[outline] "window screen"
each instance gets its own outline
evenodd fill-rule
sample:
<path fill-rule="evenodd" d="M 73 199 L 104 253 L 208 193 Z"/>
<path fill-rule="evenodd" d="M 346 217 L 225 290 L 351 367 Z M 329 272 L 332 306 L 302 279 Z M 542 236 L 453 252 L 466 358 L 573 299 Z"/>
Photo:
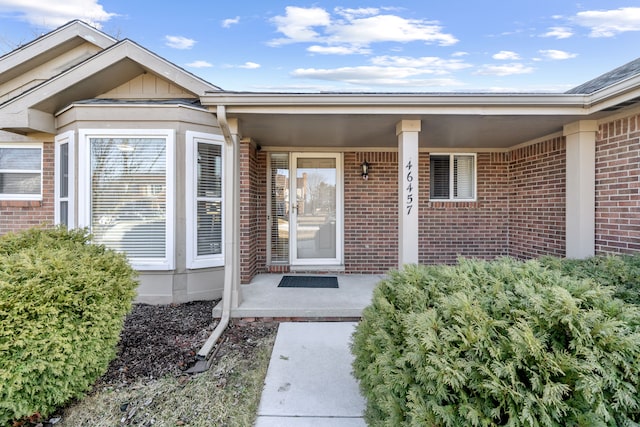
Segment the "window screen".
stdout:
<path fill-rule="evenodd" d="M 165 138 L 90 138 L 91 166 L 90 188 L 91 198 L 91 229 L 95 242 L 126 253 L 131 258 L 166 258 L 166 183 L 166 148 L 167 142 Z"/>

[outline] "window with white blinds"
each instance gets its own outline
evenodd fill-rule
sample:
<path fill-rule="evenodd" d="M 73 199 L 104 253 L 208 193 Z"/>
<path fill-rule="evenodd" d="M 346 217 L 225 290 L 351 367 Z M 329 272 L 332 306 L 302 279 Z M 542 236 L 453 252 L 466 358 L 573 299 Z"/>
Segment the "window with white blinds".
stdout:
<path fill-rule="evenodd" d="M 189 131 L 186 135 L 187 143 L 187 192 L 188 196 L 187 219 L 187 267 L 192 269 L 219 266 L 224 264 L 223 239 L 224 226 L 223 215 L 223 136 Z"/>
<path fill-rule="evenodd" d="M 290 229 L 289 222 L 289 153 L 271 153 L 269 160 L 269 177 L 270 199 L 269 213 L 270 225 L 269 236 L 270 262 L 273 264 L 284 263 L 289 263 L 289 233 Z"/>
<path fill-rule="evenodd" d="M 125 253 L 134 267 L 140 270 L 173 269 L 173 131 L 154 131 L 134 130 L 129 131 L 113 131 L 107 135 L 85 131 L 80 131 L 80 162 L 88 161 L 88 177 L 80 176 L 81 193 L 80 226 L 89 225 L 94 242 Z"/>
<path fill-rule="evenodd" d="M 476 177 L 475 176 L 475 162 L 476 158 L 475 154 L 430 154 L 430 200 L 450 200 L 454 201 L 463 200 L 475 200 Z"/>
<path fill-rule="evenodd" d="M 75 226 L 74 215 L 74 169 L 73 165 L 74 153 L 74 132 L 70 131 L 56 136 L 55 143 L 55 223 L 71 227 Z"/>
<path fill-rule="evenodd" d="M 0 144 L 0 200 L 42 200 L 42 144 Z"/>

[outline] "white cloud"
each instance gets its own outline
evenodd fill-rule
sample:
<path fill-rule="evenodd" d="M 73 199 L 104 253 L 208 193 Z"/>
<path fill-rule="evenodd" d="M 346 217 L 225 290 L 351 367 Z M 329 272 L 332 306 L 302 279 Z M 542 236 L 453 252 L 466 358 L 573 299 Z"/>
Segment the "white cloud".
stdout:
<path fill-rule="evenodd" d="M 321 8 L 305 8 L 289 6 L 285 8 L 285 16 L 276 16 L 271 20 L 276 24 L 277 30 L 285 35 L 287 39 L 280 39 L 272 41 L 273 46 L 288 43 L 314 41 L 319 37 L 319 33 L 312 28 L 317 27 L 325 27 L 329 25 L 331 21 L 330 14 Z"/>
<path fill-rule="evenodd" d="M 469 55 L 469 53 L 467 52 L 461 51 L 457 51 L 459 52 L 455 52 L 450 56 L 455 57 L 461 57 Z"/>
<path fill-rule="evenodd" d="M 182 36 L 176 36 L 166 35 L 165 38 L 165 44 L 172 48 L 184 50 L 187 49 L 191 49 L 196 42 L 192 39 L 187 38 Z"/>
<path fill-rule="evenodd" d="M 310 78 L 331 81 L 338 81 L 356 85 L 388 86 L 407 87 L 444 87 L 461 86 L 462 83 L 452 78 L 418 79 L 410 78 L 423 73 L 406 68 L 383 67 L 371 66 L 358 66 L 356 67 L 346 67 L 331 69 L 317 69 L 313 68 L 301 69 L 297 69 L 292 72 L 293 77 Z"/>
<path fill-rule="evenodd" d="M 420 74 L 445 74 L 471 67 L 472 66 L 458 59 L 453 59 L 449 60 L 436 57 L 421 57 L 417 58 L 411 57 L 387 56 L 380 56 L 372 59 L 371 61 L 374 65 L 394 68 L 401 67 L 405 69 L 414 71 Z"/>
<path fill-rule="evenodd" d="M 237 16 L 234 18 L 229 18 L 222 21 L 222 27 L 227 28 L 231 27 L 232 25 L 237 24 L 240 22 L 240 18 L 241 17 Z"/>
<path fill-rule="evenodd" d="M 568 52 L 559 50 L 539 50 L 539 52 L 544 58 L 554 60 L 564 60 L 574 58 L 578 56 L 578 54 Z"/>
<path fill-rule="evenodd" d="M 197 68 L 208 68 L 213 66 L 212 64 L 206 61 L 202 60 L 197 60 L 190 63 L 186 64 L 188 67 Z"/>
<path fill-rule="evenodd" d="M 552 37 L 558 39 L 564 39 L 572 37 L 574 34 L 571 28 L 565 27 L 561 27 L 550 27 L 548 31 L 540 36 L 543 37 Z"/>
<path fill-rule="evenodd" d="M 434 43 L 443 46 L 453 45 L 458 41 L 454 36 L 443 32 L 439 22 L 420 19 L 406 19 L 397 15 L 383 14 L 377 8 L 355 9 L 336 8 L 335 13 L 339 16 L 333 17 L 324 9 L 318 7 L 306 8 L 289 6 L 285 10 L 285 15 L 273 17 L 272 21 L 276 26 L 278 31 L 286 37 L 277 39 L 271 41 L 269 45 L 276 46 L 293 43 L 310 42 L 328 46 L 366 47 L 373 43 L 382 42 L 395 42 L 402 43 L 420 41 L 430 44 Z"/>
<path fill-rule="evenodd" d="M 56 28 L 66 23 L 75 19 L 81 20 L 99 29 L 101 29 L 103 23 L 115 16 L 119 16 L 116 13 L 106 12 L 98 0 L 66 0 L 62 3 L 49 0 L 0 0 L 0 11 L 15 14 L 20 19 L 25 21 L 34 26 L 49 28 Z"/>
<path fill-rule="evenodd" d="M 493 55 L 492 58 L 498 60 L 516 60 L 520 59 L 520 55 L 515 52 L 511 51 L 505 51 L 503 50 Z"/>
<path fill-rule="evenodd" d="M 261 65 L 257 63 L 253 62 L 244 62 L 246 63 L 238 67 L 240 68 L 249 69 L 256 69 L 261 67 Z"/>
<path fill-rule="evenodd" d="M 612 37 L 620 33 L 631 31 L 640 31 L 640 7 L 626 7 L 618 9 L 608 10 L 585 11 L 577 13 L 572 20 L 578 24 L 591 29 L 590 37 Z"/>
<path fill-rule="evenodd" d="M 472 66 L 459 59 L 444 59 L 435 57 L 379 56 L 371 59 L 370 65 L 321 69 L 315 68 L 300 68 L 293 71 L 292 76 L 302 78 L 330 81 L 338 81 L 354 85 L 365 86 L 383 86 L 410 87 L 422 89 L 428 88 L 438 88 L 460 86 L 460 82 L 451 77 L 433 77 L 437 76 L 445 76 L 455 72 Z"/>
<path fill-rule="evenodd" d="M 512 64 L 496 65 L 490 65 L 486 64 L 480 67 L 474 74 L 479 75 L 486 75 L 505 76 L 523 74 L 528 74 L 533 72 L 535 68 L 526 66 L 520 63 L 510 63 Z"/>
<path fill-rule="evenodd" d="M 355 54 L 370 54 L 372 49 L 363 48 L 356 46 L 327 46 L 313 45 L 309 47 L 308 46 L 307 51 L 311 53 L 322 54 L 346 55 Z"/>

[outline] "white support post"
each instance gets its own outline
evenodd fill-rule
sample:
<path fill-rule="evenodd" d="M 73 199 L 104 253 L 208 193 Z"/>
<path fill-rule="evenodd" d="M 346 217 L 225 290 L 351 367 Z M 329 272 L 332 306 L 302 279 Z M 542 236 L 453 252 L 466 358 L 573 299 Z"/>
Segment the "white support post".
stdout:
<path fill-rule="evenodd" d="M 396 134 L 398 138 L 399 202 L 399 234 L 398 238 L 399 256 L 398 261 L 400 269 L 405 264 L 418 263 L 418 237 L 419 233 L 418 222 L 419 202 L 418 198 L 419 188 L 419 176 L 418 172 L 419 152 L 418 137 L 421 130 L 421 120 L 402 120 L 396 124 Z"/>
<path fill-rule="evenodd" d="M 563 134 L 566 138 L 566 257 L 580 259 L 591 257 L 595 254 L 595 148 L 596 132 L 598 128 L 596 121 L 579 121 L 564 126 Z"/>

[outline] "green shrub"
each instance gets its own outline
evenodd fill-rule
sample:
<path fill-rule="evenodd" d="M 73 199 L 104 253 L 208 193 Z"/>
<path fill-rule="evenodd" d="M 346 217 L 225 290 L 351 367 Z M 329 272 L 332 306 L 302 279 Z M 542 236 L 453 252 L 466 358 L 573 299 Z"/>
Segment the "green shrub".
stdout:
<path fill-rule="evenodd" d="M 640 422 L 640 312 L 638 307 L 613 298 L 611 289 L 586 280 L 577 280 L 543 267 L 536 261 L 522 263 L 508 258 L 491 262 L 461 260 L 457 266 L 409 266 L 399 272 L 393 272 L 377 286 L 371 305 L 367 307 L 353 337 L 352 350 L 355 356 L 353 367 L 367 401 L 366 419 L 371 426 L 630 426 Z"/>
<path fill-rule="evenodd" d="M 552 268 L 560 271 L 564 274 L 577 278 L 592 279 L 603 285 L 615 287 L 615 292 L 614 296 L 622 299 L 627 302 L 640 305 L 640 255 L 601 255 L 579 260 L 575 259 L 568 259 L 553 257 L 544 257 L 540 259 L 541 264 L 549 268 Z"/>
<path fill-rule="evenodd" d="M 108 364 L 115 356 L 116 346 L 125 316 L 130 311 L 137 284 L 134 272 L 123 255 L 89 243 L 89 237 L 84 230 L 68 231 L 62 228 L 44 229 L 39 228 L 0 237 L 0 425 L 37 414 L 48 415 L 57 407 L 74 398 L 78 398 L 106 371 Z"/>

